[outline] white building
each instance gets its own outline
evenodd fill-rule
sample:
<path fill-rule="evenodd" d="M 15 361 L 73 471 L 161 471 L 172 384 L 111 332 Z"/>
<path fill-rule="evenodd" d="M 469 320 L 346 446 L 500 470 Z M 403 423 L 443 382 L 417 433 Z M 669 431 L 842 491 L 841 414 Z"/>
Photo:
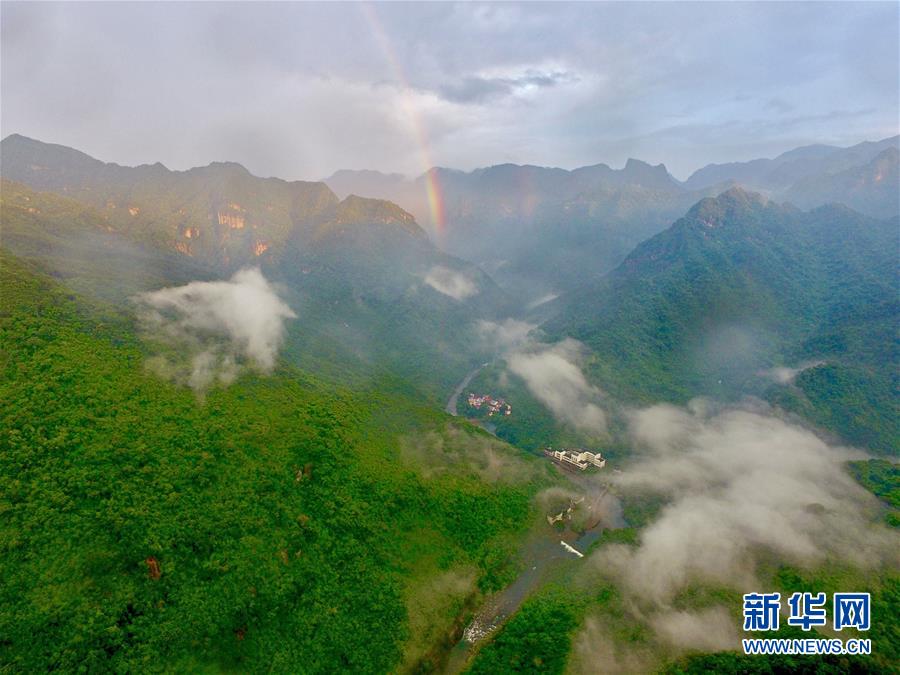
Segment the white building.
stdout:
<path fill-rule="evenodd" d="M 544 454 L 554 460 L 566 466 L 573 466 L 583 471 L 592 466 L 602 469 L 605 465 L 606 461 L 600 454 L 580 449 L 570 449 L 554 450 L 551 448 L 544 449 Z"/>

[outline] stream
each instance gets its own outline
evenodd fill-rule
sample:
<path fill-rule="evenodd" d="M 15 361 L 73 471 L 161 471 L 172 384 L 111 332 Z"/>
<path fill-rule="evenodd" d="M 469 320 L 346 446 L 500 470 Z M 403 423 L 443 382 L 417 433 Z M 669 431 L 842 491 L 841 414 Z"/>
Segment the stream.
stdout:
<path fill-rule="evenodd" d="M 608 493 L 608 486 L 597 493 L 597 486 L 588 480 L 589 476 L 572 476 L 571 481 L 583 489 L 587 488 L 595 493 L 587 507 L 592 515 L 588 527 L 580 534 L 567 529 L 562 532 L 548 525 L 543 525 L 523 548 L 522 557 L 526 568 L 511 584 L 489 597 L 476 612 L 464 631 L 462 637 L 450 652 L 443 672 L 450 674 L 460 673 L 469 666 L 472 658 L 483 640 L 493 635 L 502 624 L 515 613 L 526 599 L 535 591 L 554 569 L 567 560 L 579 560 L 579 553 L 585 554 L 606 528 L 620 528 L 625 525 L 618 500 Z"/>
<path fill-rule="evenodd" d="M 523 547 L 520 557 L 524 564 L 524 570 L 510 585 L 488 597 L 465 628 L 461 638 L 449 653 L 443 672 L 450 674 L 460 673 L 468 667 L 477 649 L 485 639 L 493 635 L 519 608 L 526 599 L 534 592 L 556 567 L 568 560 L 579 560 L 607 528 L 625 527 L 619 500 L 609 493 L 609 486 L 599 483 L 600 475 L 574 473 L 559 469 L 574 489 L 585 496 L 588 503 L 584 505 L 589 515 L 587 527 L 579 534 L 566 527 L 563 532 L 548 524 L 542 524 Z M 478 373 L 491 362 L 487 362 L 472 369 L 458 385 L 449 399 L 445 409 L 450 415 L 458 416 L 458 398 Z"/>

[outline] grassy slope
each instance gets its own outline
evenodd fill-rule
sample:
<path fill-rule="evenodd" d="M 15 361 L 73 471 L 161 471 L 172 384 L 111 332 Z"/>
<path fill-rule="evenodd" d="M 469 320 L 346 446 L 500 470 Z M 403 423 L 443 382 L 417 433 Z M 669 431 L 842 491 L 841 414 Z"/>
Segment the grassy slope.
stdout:
<path fill-rule="evenodd" d="M 17 669 L 223 669 L 332 671 L 335 667 L 363 672 L 383 671 L 398 663 L 408 634 L 407 603 L 416 604 L 414 579 L 462 569 L 489 582 L 504 558 L 495 554 L 501 533 L 517 532 L 528 520 L 531 483 L 489 482 L 467 465 L 424 477 L 413 462 L 397 460 L 397 430 L 442 432 L 443 418 L 423 410 L 399 394 L 337 391 L 286 367 L 269 378 L 246 376 L 228 389 L 211 392 L 201 406 L 189 392 L 159 381 L 143 370 L 143 353 L 121 316 L 102 316 L 9 255 L 2 254 L 3 435 L 0 444 L 0 508 L 4 512 L 0 574 L 0 662 Z M 383 409 L 402 411 L 405 427 L 378 417 Z"/>

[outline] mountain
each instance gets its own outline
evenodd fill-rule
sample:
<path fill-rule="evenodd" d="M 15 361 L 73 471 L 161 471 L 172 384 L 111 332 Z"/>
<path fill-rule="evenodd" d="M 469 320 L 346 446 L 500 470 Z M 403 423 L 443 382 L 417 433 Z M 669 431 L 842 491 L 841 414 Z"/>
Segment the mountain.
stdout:
<path fill-rule="evenodd" d="M 807 211 L 765 200 L 761 195 L 734 187 L 715 198 L 703 199 L 668 229 L 638 246 L 617 268 L 602 279 L 557 300 L 559 314 L 543 326 L 551 338 L 573 337 L 586 343 L 593 353 L 589 368 L 593 380 L 612 393 L 631 400 L 685 400 L 701 394 L 726 399 L 752 394 L 776 399 L 856 443 L 885 452 L 896 452 L 900 438 L 895 392 L 900 380 L 885 364 L 896 363 L 900 355 L 896 327 L 900 309 L 897 299 L 896 239 L 899 219 L 877 220 L 835 204 Z"/>
<path fill-rule="evenodd" d="M 12 252 L 36 262 L 80 292 L 124 303 L 132 294 L 194 279 L 222 278 L 247 265 L 258 265 L 271 281 L 285 285 L 287 301 L 307 319 L 288 334 L 287 351 L 298 366 L 344 379 L 382 369 L 401 374 L 438 400 L 451 391 L 458 374 L 483 358 L 471 327 L 476 320 L 496 317 L 507 310 L 509 299 L 481 269 L 437 249 L 412 215 L 390 202 L 350 195 L 340 201 L 324 183 L 289 182 L 253 176 L 237 163 L 219 163 L 183 172 L 170 171 L 161 165 L 126 167 L 103 163 L 80 152 L 14 135 L 1 142 L 4 226 L 11 236 L 3 241 Z"/>
<path fill-rule="evenodd" d="M 728 181 L 733 181 L 747 186 L 768 189 L 774 184 L 784 186 L 784 181 L 769 177 L 784 165 L 791 165 L 795 171 L 799 167 L 817 166 L 826 158 L 842 149 L 836 146 L 820 145 L 812 145 L 797 148 L 786 152 L 773 159 L 756 159 L 745 162 L 734 162 L 722 164 L 710 164 L 694 172 L 685 182 L 685 186 L 696 189 Z M 812 173 L 818 172 L 813 168 Z"/>
<path fill-rule="evenodd" d="M 214 271 L 202 263 L 175 250 L 163 250 L 112 225 L 108 214 L 78 201 L 49 192 L 37 192 L 19 183 L 0 179 L 0 219 L 3 225 L 2 246 L 20 257 L 41 264 L 45 269 L 80 293 L 115 303 L 125 303 L 129 297 L 146 290 L 214 278 Z"/>
<path fill-rule="evenodd" d="M 664 229 L 700 199 L 713 196 L 735 184 L 765 193 L 779 201 L 795 201 L 805 209 L 837 201 L 873 217 L 889 217 L 898 213 L 897 196 L 900 188 L 894 167 L 900 136 L 864 143 L 845 148 L 825 145 L 810 145 L 790 150 L 775 158 L 705 166 L 681 184 L 661 165 L 653 166 L 632 158 L 618 171 L 602 163 L 570 170 L 526 165 L 503 164 L 466 172 L 438 167 L 413 180 L 371 171 L 342 171 L 325 180 L 335 191 L 388 199 L 410 211 L 448 252 L 479 264 L 522 304 L 553 294 L 570 291 L 615 268 L 636 245 Z"/>
<path fill-rule="evenodd" d="M 0 282 L 0 508 L 0 641 L 3 670 L 111 671 L 440 672 L 452 661 L 475 672 L 505 672 L 525 667 L 596 669 L 598 652 L 580 646 L 603 643 L 641 671 L 657 670 L 673 657 L 672 671 L 742 672 L 753 665 L 736 653 L 703 654 L 707 643 L 675 648 L 657 620 L 718 618 L 743 591 L 748 560 L 766 587 L 781 592 L 832 586 L 870 590 L 875 616 L 896 615 L 898 585 L 890 563 L 858 570 L 840 555 L 799 563 L 794 548 L 751 537 L 730 542 L 736 572 L 721 576 L 719 563 L 676 566 L 671 596 L 644 595 L 643 555 L 660 560 L 654 539 L 691 513 L 711 524 L 760 522 L 734 484 L 774 455 L 705 478 L 706 448 L 698 458 L 699 482 L 647 492 L 634 477 L 659 475 L 658 456 L 640 436 L 669 436 L 658 447 L 683 441 L 662 427 L 697 426 L 716 458 L 732 433 L 725 415 L 669 410 L 670 424 L 635 404 L 713 396 L 715 405 L 754 394 L 874 453 L 895 454 L 900 441 L 895 362 L 899 359 L 896 242 L 900 217 L 878 220 L 836 203 L 806 211 L 739 188 L 688 190 L 661 168 L 630 160 L 619 172 L 603 164 L 572 171 L 505 165 L 470 174 L 435 169 L 426 178 L 450 186 L 446 238 L 481 254 L 514 293 L 501 289 L 483 269 L 437 248 L 411 212 L 383 198 L 335 194 L 323 184 L 256 178 L 237 164 L 219 163 L 183 172 L 106 164 L 70 149 L 12 136 L 2 146 Z M 788 471 L 786 507 L 761 513 L 788 518 L 787 535 L 852 524 L 861 528 L 882 511 L 839 473 L 838 458 L 792 422 L 728 410 L 746 447 L 756 450 L 780 428 L 816 451 Z M 529 451 L 552 444 L 601 448 L 611 466 L 571 478 L 442 410 L 444 397 L 467 372 L 463 387 L 507 397 L 516 411 L 490 427 Z M 477 340 L 477 321 L 506 319 L 540 288 L 566 291 L 535 306 L 528 321 L 545 320 L 533 338 L 584 342 L 526 344 L 518 371 Z M 893 465 L 883 462 L 853 470 L 879 497 L 892 500 Z M 201 370 L 222 361 L 223 373 L 200 393 L 173 382 L 181 364 Z M 872 669 L 893 663 L 890 625 L 876 624 Z M 834 172 L 835 188 L 854 194 L 856 165 Z M 521 320 L 496 326 L 497 342 L 532 328 Z M 254 366 L 250 346 L 261 341 L 272 347 L 271 363 Z M 222 291 L 249 276 L 267 293 Z M 631 413 L 649 420 L 650 434 L 624 428 Z M 818 480 L 849 493 L 847 502 L 815 489 Z M 858 199 L 872 199 L 876 173 L 868 173 Z M 836 657 L 803 664 L 838 670 L 847 664 Z M 795 153 L 803 161 L 834 154 L 820 147 Z M 891 154 L 875 159 L 872 171 L 890 169 Z M 795 662 L 762 660 L 762 667 L 798 668 Z M 889 552 L 889 532 L 871 530 Z M 724 492 L 728 501 L 695 499 Z M 259 320 L 275 329 L 254 335 Z M 220 338 L 248 347 L 229 351 Z"/>
<path fill-rule="evenodd" d="M 114 228 L 138 234 L 143 238 L 223 269 L 234 269 L 263 256 L 277 258 L 289 236 L 312 238 L 326 228 L 367 224 L 384 228 L 400 228 L 414 236 L 424 236 L 409 214 L 377 200 L 339 200 L 324 183 L 257 178 L 237 163 L 219 162 L 182 172 L 170 171 L 160 164 L 127 167 L 104 163 L 68 147 L 43 143 L 13 134 L 0 143 L 3 177 L 42 191 L 51 191 L 81 201 L 104 213 Z"/>
<path fill-rule="evenodd" d="M 474 225 L 478 219 L 529 218 L 538 204 L 563 202 L 576 197 L 586 190 L 602 187 L 636 186 L 656 190 L 678 190 L 679 184 L 662 165 L 652 166 L 637 159 L 629 159 L 621 170 L 614 170 L 604 163 L 572 170 L 526 165 L 502 164 L 466 172 L 443 168 L 434 168 L 414 180 L 408 180 L 397 174 L 385 174 L 375 171 L 339 171 L 324 181 L 339 194 L 357 194 L 373 197 L 392 195 L 422 222 L 433 228 L 435 224 L 427 202 L 426 183 L 434 182 L 440 192 L 448 222 Z"/>
<path fill-rule="evenodd" d="M 282 362 L 271 376 L 247 374 L 198 403 L 192 392 L 160 379 L 145 367 L 145 348 L 134 332 L 129 312 L 81 297 L 6 251 L 0 251 L 0 397 L 0 476 L 4 512 L 0 628 L 4 666 L 19 672 L 92 670 L 201 672 L 267 669 L 311 672 L 388 672 L 427 669 L 432 655 L 458 628 L 466 608 L 502 582 L 510 550 L 507 544 L 532 522 L 531 498 L 547 479 L 545 469 L 471 426 L 449 421 L 403 391 L 396 378 L 376 379 L 351 391 L 319 380 Z"/>
<path fill-rule="evenodd" d="M 773 159 L 758 159 L 747 162 L 739 162 L 724 164 L 712 164 L 695 171 L 684 184 L 688 189 L 700 189 L 728 181 L 739 183 L 745 188 L 769 193 L 780 198 L 798 181 L 827 180 L 828 176 L 870 163 L 880 154 L 886 150 L 900 146 L 900 135 L 874 142 L 865 142 L 845 148 L 822 145 L 805 146 L 784 153 Z M 815 206 L 835 200 L 823 196 L 823 200 L 810 205 Z"/>
<path fill-rule="evenodd" d="M 615 266 L 638 242 L 655 234 L 711 190 L 692 192 L 684 189 L 662 165 L 653 166 L 631 158 L 620 171 L 601 164 L 570 170 L 525 165 L 503 164 L 466 172 L 436 167 L 414 181 L 370 171 L 337 173 L 325 181 L 338 193 L 356 192 L 367 196 L 386 198 L 401 204 L 424 224 L 447 251 L 480 264 L 508 291 L 524 304 L 546 295 L 575 287 Z M 440 204 L 442 223 L 438 227 L 433 207 L 435 198 Z"/>
<path fill-rule="evenodd" d="M 803 208 L 829 202 L 838 202 L 860 211 L 880 217 L 888 218 L 900 214 L 900 148 L 890 147 L 880 152 L 870 163 L 853 167 L 828 175 L 803 178 L 789 188 L 784 194 L 785 199 Z"/>

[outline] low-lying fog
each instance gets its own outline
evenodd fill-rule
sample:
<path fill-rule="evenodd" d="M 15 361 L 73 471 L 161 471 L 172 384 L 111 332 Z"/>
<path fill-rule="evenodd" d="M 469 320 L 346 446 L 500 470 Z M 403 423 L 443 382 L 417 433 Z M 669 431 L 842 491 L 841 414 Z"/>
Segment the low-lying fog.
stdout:
<path fill-rule="evenodd" d="M 149 340 L 162 344 L 161 352 L 151 359 L 148 365 L 163 377 L 187 384 L 201 393 L 215 382 L 227 384 L 234 380 L 245 362 L 264 372 L 271 372 L 284 336 L 284 320 L 297 317 L 295 313 L 284 303 L 258 268 L 248 268 L 237 272 L 229 281 L 197 282 L 141 294 L 135 298 L 143 333 Z"/>
<path fill-rule="evenodd" d="M 484 323 L 477 329 L 504 347 L 508 370 L 523 380 L 531 393 L 563 423 L 599 434 L 609 434 L 607 420 L 613 414 L 624 421 L 624 440 L 634 452 L 618 472 L 604 471 L 602 481 L 611 481 L 619 493 L 660 494 L 666 503 L 654 521 L 640 533 L 639 546 L 608 545 L 595 552 L 586 563 L 602 576 L 616 578 L 630 612 L 651 626 L 660 640 L 682 647 L 702 649 L 735 648 L 740 628 L 734 615 L 738 608 L 713 606 L 694 612 L 674 608 L 673 599 L 691 586 L 704 584 L 749 592 L 763 589 L 756 572 L 767 555 L 807 569 L 827 561 L 839 561 L 863 568 L 900 564 L 900 536 L 877 522 L 878 501 L 847 473 L 845 462 L 866 457 L 864 451 L 833 445 L 799 423 L 756 399 L 728 406 L 697 398 L 685 407 L 663 404 L 634 409 L 616 403 L 585 378 L 579 366 L 584 349 L 574 340 L 544 345 L 528 335 L 533 326 L 520 322 Z M 584 628 L 585 634 L 603 632 L 602 622 L 591 619 Z M 596 657 L 611 658 L 611 652 Z"/>

